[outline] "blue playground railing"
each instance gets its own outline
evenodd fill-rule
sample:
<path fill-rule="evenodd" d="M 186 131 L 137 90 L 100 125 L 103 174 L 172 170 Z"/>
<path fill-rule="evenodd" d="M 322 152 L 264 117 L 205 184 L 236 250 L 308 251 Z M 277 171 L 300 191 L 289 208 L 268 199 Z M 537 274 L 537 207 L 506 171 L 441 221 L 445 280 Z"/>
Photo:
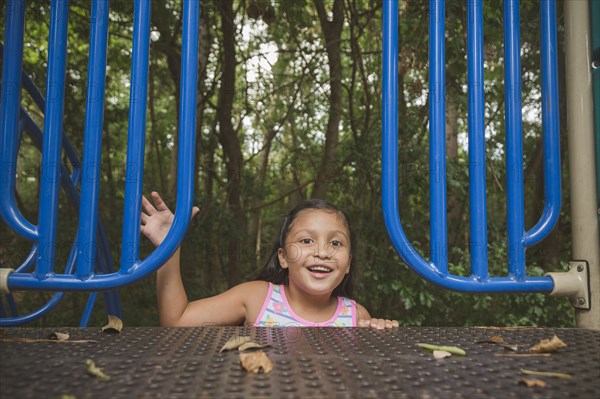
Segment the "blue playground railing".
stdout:
<path fill-rule="evenodd" d="M 447 255 L 447 234 L 445 96 L 445 0 L 430 0 L 429 55 L 430 159 L 430 228 L 431 258 L 428 262 L 413 248 L 402 227 L 398 206 L 398 118 L 397 114 L 398 94 L 398 0 L 383 1 L 383 108 L 382 179 L 383 212 L 388 233 L 395 248 L 403 260 L 422 277 L 433 283 L 454 290 L 466 292 L 551 292 L 555 285 L 550 276 L 534 277 L 526 276 L 525 249 L 539 242 L 548 235 L 556 224 L 561 205 L 561 190 L 556 27 L 555 0 L 540 0 L 543 141 L 545 206 L 542 215 L 533 228 L 524 230 L 524 203 L 519 9 L 519 0 L 504 0 L 504 41 L 506 128 L 506 148 L 508 231 L 508 274 L 503 277 L 492 277 L 488 273 L 486 203 L 486 173 L 484 120 L 483 25 L 483 0 L 471 0 L 467 1 L 468 95 L 468 131 L 471 276 L 449 275 Z"/>
<path fill-rule="evenodd" d="M 118 272 L 113 270 L 104 229 L 98 219 L 101 143 L 103 119 L 108 28 L 109 0 L 92 0 L 86 110 L 83 151 L 81 163 L 63 132 L 64 79 L 66 70 L 66 40 L 69 10 L 67 0 L 52 0 L 48 46 L 49 51 L 46 86 L 46 102 L 22 70 L 22 61 L 25 8 L 23 0 L 11 0 L 6 3 L 2 89 L 0 101 L 0 142 L 2 146 L 2 187 L 0 191 L 0 216 L 15 233 L 33 242 L 31 253 L 14 272 L 9 271 L 5 284 L 7 290 L 35 290 L 60 291 L 41 309 L 27 316 L 16 316 L 11 297 L 8 301 L 13 317 L 0 319 L 0 326 L 24 323 L 42 315 L 59 302 L 64 291 L 92 291 L 81 324 L 86 325 L 98 291 L 108 291 L 134 282 L 153 272 L 169 258 L 180 244 L 190 220 L 194 189 L 193 170 L 195 155 L 195 135 L 199 1 L 185 1 L 183 9 L 180 121 L 176 212 L 172 228 L 163 243 L 145 259 L 139 260 L 141 199 L 144 165 L 151 1 L 135 0 L 129 121 L 121 263 Z M 28 221 L 16 206 L 15 191 L 16 160 L 23 130 L 28 133 L 37 147 L 42 149 L 41 182 L 37 225 Z M 78 228 L 67 264 L 62 274 L 55 271 L 59 183 L 65 190 L 69 198 L 79 210 Z M 20 106 L 21 84 L 44 112 L 43 132 Z M 120 316 L 118 297 L 114 291 L 106 297 L 107 311 Z M 71 163 L 72 173 L 60 162 L 62 150 Z"/>

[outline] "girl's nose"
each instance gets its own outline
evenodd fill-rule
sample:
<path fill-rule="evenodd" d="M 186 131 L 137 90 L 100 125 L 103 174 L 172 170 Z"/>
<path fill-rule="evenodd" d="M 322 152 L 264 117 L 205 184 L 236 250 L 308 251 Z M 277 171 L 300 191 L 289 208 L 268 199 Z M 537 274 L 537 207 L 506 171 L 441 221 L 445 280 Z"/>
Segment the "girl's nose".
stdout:
<path fill-rule="evenodd" d="M 332 253 L 329 243 L 326 243 L 322 245 L 318 243 L 315 249 L 315 257 L 317 257 L 320 259 L 327 259 L 331 257 Z"/>

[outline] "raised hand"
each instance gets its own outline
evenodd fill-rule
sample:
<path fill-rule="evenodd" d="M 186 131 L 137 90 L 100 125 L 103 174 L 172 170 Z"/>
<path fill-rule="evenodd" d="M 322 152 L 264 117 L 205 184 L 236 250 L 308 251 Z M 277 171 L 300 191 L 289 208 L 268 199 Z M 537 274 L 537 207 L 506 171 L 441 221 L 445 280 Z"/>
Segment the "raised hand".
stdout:
<path fill-rule="evenodd" d="M 174 215 L 167 206 L 161 197 L 157 192 L 154 191 L 150 194 L 154 205 L 143 195 L 142 200 L 141 227 L 141 232 L 156 246 L 160 245 L 163 241 L 170 229 L 174 218 Z M 193 207 L 192 212 L 192 218 L 199 212 L 199 207 Z"/>

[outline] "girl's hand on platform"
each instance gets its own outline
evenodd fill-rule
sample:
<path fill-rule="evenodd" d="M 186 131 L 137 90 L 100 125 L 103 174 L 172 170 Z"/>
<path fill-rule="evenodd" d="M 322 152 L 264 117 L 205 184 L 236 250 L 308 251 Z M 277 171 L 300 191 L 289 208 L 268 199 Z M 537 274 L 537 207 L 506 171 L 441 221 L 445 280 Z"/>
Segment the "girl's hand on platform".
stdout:
<path fill-rule="evenodd" d="M 153 204 L 144 196 L 142 198 L 142 206 L 143 210 L 141 214 L 141 232 L 151 241 L 153 245 L 157 246 L 161 244 L 169 231 L 173 222 L 174 216 L 163 200 L 157 192 L 153 192 L 151 193 Z M 192 219 L 199 211 L 199 207 L 193 207 L 192 212 Z"/>
<path fill-rule="evenodd" d="M 394 320 L 382 319 L 373 318 L 369 319 L 358 320 L 358 327 L 368 327 L 381 330 L 384 329 L 398 328 L 399 326 L 398 321 Z"/>

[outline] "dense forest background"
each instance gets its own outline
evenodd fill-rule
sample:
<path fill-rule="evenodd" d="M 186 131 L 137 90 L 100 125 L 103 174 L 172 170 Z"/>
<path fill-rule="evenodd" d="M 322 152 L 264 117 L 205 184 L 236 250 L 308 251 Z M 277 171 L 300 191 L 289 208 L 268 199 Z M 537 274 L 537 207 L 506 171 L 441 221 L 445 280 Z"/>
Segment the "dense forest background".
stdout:
<path fill-rule="evenodd" d="M 402 325 L 455 326 L 486 325 L 521 325 L 574 326 L 574 314 L 567 301 L 540 294 L 471 295 L 445 291 L 422 280 L 399 259 L 387 237 L 381 211 L 381 0 L 206 0 L 201 3 L 195 200 L 202 212 L 193 220 L 183 244 L 182 274 L 190 299 L 213 295 L 256 275 L 270 250 L 284 215 L 301 200 L 312 197 L 326 198 L 348 212 L 357 235 L 358 299 L 375 316 L 398 319 Z M 420 0 L 401 1 L 399 25 L 399 100 L 400 212 L 407 235 L 426 258 L 429 252 L 428 133 L 428 2 Z M 153 0 L 144 192 L 157 191 L 174 207 L 175 197 L 181 45 L 181 3 L 173 0 Z M 466 64 L 466 0 L 448 0 L 446 5 L 448 206 L 450 272 L 465 275 L 469 274 L 468 187 Z M 113 0 L 111 4 L 106 101 L 101 172 L 101 216 L 106 225 L 115 263 L 119 260 L 125 175 L 133 1 Z M 490 274 L 505 275 L 507 260 L 504 142 L 502 7 L 499 2 L 484 2 L 488 219 Z M 521 1 L 524 169 L 526 228 L 532 227 L 543 209 L 543 188 L 538 0 Z M 90 13 L 88 0 L 73 0 L 70 6 L 64 130 L 76 148 L 82 149 Z M 566 269 L 570 249 L 569 180 L 564 169 L 562 217 L 550 237 L 527 252 L 528 275 Z M 48 3 L 33 1 L 27 4 L 24 69 L 44 91 L 49 15 Z M 16 197 L 26 216 L 36 222 L 41 157 L 30 141 L 25 140 L 19 154 Z M 153 276 L 121 290 L 125 325 L 158 325 Z M 86 294 L 70 293 L 41 324 L 77 325 L 85 304 Z M 29 253 L 30 243 L 15 236 L 1 222 L 0 261 L 6 267 L 17 267 Z M 61 196 L 58 249 L 64 265 L 73 239 L 76 214 L 63 192 Z M 18 292 L 15 296 L 22 311 L 35 308 L 52 296 L 46 292 Z M 560 94 L 564 88 L 562 1 L 558 1 Z M 23 101 L 32 117 L 43 127 L 43 113 L 24 92 Z M 91 324 L 103 325 L 105 315 L 99 302 Z M 566 141 L 561 144 L 563 165 L 568 164 Z M 565 130 L 564 102 L 561 102 L 561 130 Z M 143 255 L 153 249 L 144 239 Z M 0 31 L 4 35 L 4 14 Z"/>

